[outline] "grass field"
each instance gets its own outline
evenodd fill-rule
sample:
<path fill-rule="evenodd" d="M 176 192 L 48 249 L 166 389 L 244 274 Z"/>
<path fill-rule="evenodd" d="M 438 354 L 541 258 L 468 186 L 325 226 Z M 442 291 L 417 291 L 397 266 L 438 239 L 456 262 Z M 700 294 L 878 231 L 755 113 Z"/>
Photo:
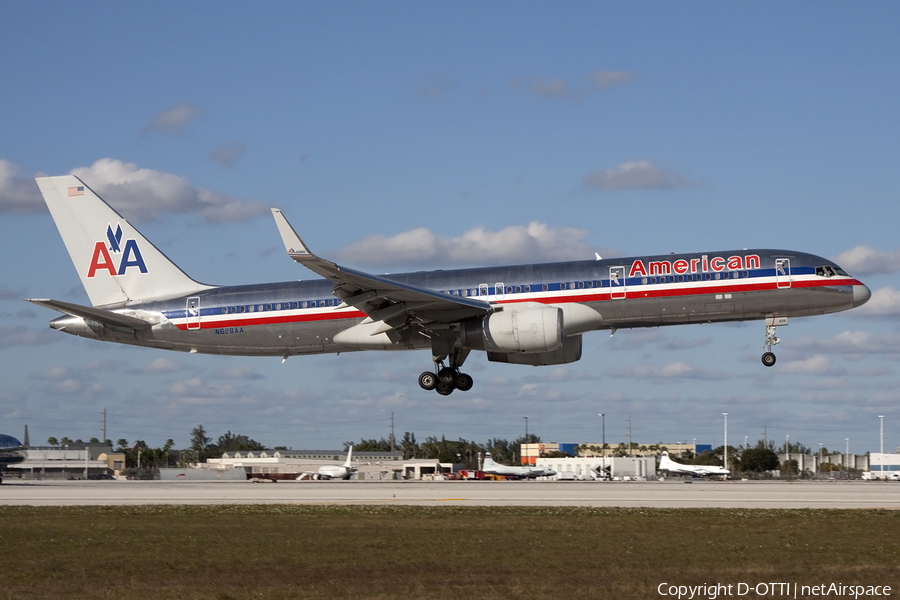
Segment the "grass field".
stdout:
<path fill-rule="evenodd" d="M 234 598 L 481 599 L 660 598 L 657 586 L 781 582 L 802 584 L 890 585 L 894 596 L 900 589 L 900 513 L 893 511 L 545 508 L 314 507 L 290 505 L 264 506 L 0 507 L 0 549 L 5 565 L 0 577 L 0 598 L 222 599 Z M 754 593 L 738 596 L 734 586 L 731 597 L 756 598 Z"/>

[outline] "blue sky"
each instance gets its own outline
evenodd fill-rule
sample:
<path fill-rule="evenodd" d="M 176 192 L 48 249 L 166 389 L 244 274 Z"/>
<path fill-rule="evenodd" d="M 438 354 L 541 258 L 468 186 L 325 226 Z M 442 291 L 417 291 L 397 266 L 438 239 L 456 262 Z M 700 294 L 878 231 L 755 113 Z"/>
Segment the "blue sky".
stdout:
<path fill-rule="evenodd" d="M 598 442 L 601 412 L 606 414 L 606 441 L 623 441 L 631 414 L 634 441 L 722 443 L 724 411 L 729 413 L 729 443 L 768 437 L 839 450 L 878 451 L 878 415 L 885 415 L 885 448 L 900 447 L 898 238 L 900 42 L 896 33 L 900 7 L 893 3 L 590 3 L 311 3 L 161 2 L 146 4 L 9 3 L 0 27 L 0 227 L 0 430 L 18 436 L 27 422 L 33 439 L 100 436 L 100 411 L 107 407 L 109 438 L 187 445 L 191 428 L 202 423 L 214 438 L 230 429 L 271 445 L 332 448 L 347 440 L 387 436 L 392 411 L 397 431 L 482 441 L 524 434 L 524 421 L 546 441 Z M 414 378 L 431 365 L 428 353 L 363 353 L 280 359 L 195 356 L 84 341 L 48 329 L 53 313 L 20 300 L 40 296 L 87 304 L 87 299 L 32 177 L 76 172 L 194 278 L 217 285 L 313 278 L 285 256 L 267 207 L 280 207 L 316 253 L 373 272 L 612 256 L 770 247 L 801 250 L 832 258 L 871 287 L 871 303 L 850 313 L 792 321 L 779 332 L 778 365 L 766 370 L 759 361 L 765 329 L 761 323 L 680 327 L 588 335 L 582 360 L 569 366 L 536 368 L 491 364 L 475 353 L 465 365 L 477 381 L 474 390 L 443 398 L 419 389 Z"/>

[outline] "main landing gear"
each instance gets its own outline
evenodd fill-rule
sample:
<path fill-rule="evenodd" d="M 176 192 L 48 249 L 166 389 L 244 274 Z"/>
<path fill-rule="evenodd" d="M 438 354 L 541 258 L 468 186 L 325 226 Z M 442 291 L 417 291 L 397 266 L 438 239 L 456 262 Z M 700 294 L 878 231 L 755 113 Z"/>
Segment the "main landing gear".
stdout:
<path fill-rule="evenodd" d="M 789 323 L 787 317 L 766 317 L 766 332 L 764 348 L 765 351 L 761 358 L 763 365 L 767 367 L 772 367 L 776 362 L 776 356 L 772 351 L 772 347 L 780 343 L 780 339 L 776 335 L 776 326 L 781 325 L 785 326 Z"/>
<path fill-rule="evenodd" d="M 452 393 L 455 388 L 461 391 L 469 391 L 473 386 L 474 382 L 472 377 L 466 373 L 461 372 L 458 368 L 453 368 L 444 366 L 443 362 L 436 363 L 435 372 L 431 372 L 427 371 L 420 374 L 418 380 L 420 387 L 426 390 L 434 390 L 441 395 L 448 395 Z"/>
<path fill-rule="evenodd" d="M 447 396 L 457 389 L 461 391 L 469 391 L 473 386 L 474 382 L 471 376 L 459 370 L 469 353 L 469 349 L 454 348 L 451 340 L 445 340 L 433 338 L 433 358 L 435 366 L 434 372 L 427 371 L 420 374 L 418 380 L 419 386 L 426 390 L 435 390 L 439 395 Z M 449 358 L 449 366 L 445 366 L 444 360 Z"/>

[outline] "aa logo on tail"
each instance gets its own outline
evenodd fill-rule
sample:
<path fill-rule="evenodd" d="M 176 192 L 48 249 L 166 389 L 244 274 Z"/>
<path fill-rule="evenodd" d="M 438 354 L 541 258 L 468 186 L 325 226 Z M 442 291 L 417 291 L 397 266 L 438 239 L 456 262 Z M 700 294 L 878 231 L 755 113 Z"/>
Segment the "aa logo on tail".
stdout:
<path fill-rule="evenodd" d="M 123 247 L 122 242 L 123 232 L 118 222 L 115 232 L 109 224 L 106 232 L 107 242 L 99 241 L 95 243 L 87 277 L 94 278 L 98 271 L 105 271 L 111 276 L 120 276 L 125 274 L 127 269 L 131 267 L 138 267 L 141 273 L 147 273 L 148 271 L 136 240 L 132 239 L 125 240 Z M 112 254 L 118 255 L 118 261 L 114 261 Z"/>

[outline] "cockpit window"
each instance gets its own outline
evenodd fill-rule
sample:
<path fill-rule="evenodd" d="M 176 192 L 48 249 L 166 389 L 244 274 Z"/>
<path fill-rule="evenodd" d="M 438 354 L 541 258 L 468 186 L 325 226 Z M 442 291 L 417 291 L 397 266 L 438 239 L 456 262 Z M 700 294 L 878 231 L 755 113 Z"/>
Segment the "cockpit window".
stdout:
<path fill-rule="evenodd" d="M 829 265 L 822 266 L 816 267 L 816 276 L 832 277 L 840 274 L 845 276 L 848 275 L 840 269 L 836 269 Z"/>

